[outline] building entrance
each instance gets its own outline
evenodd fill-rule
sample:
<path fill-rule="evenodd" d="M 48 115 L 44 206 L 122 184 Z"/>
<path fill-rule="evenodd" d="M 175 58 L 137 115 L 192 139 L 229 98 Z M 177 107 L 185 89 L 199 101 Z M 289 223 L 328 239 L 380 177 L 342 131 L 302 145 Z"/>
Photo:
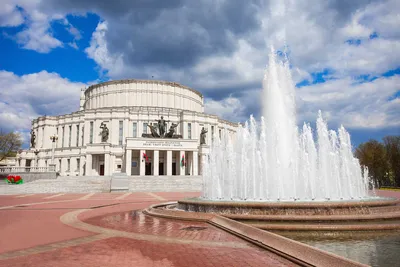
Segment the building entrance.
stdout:
<path fill-rule="evenodd" d="M 172 164 L 172 175 L 176 175 L 176 164 L 174 161 Z"/>
<path fill-rule="evenodd" d="M 101 164 L 100 167 L 99 175 L 102 176 L 104 176 L 104 164 Z"/>
<path fill-rule="evenodd" d="M 145 166 L 145 175 L 151 175 L 151 168 L 152 164 L 149 162 L 150 163 L 146 163 Z"/>
<path fill-rule="evenodd" d="M 159 163 L 159 175 L 164 175 L 164 163 Z"/>

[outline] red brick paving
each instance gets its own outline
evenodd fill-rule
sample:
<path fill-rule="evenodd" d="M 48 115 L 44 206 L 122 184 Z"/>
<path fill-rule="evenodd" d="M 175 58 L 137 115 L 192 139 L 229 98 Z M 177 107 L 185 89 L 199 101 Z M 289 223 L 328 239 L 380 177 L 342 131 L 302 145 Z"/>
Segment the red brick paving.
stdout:
<path fill-rule="evenodd" d="M 24 249 L 35 246 L 86 236 L 93 235 L 92 233 L 72 228 L 61 223 L 59 217 L 69 211 L 67 210 L 0 210 L 0 253 L 8 252 L 8 251 Z"/>
<path fill-rule="evenodd" d="M 134 193 L 121 200 L 115 199 L 125 193 L 95 194 L 84 200 L 78 200 L 88 194 L 67 194 L 49 199 L 44 198 L 58 194 L 37 194 L 20 198 L 14 196 L 0 196 L 0 258 L 4 255 L 10 255 L 11 251 L 18 251 L 26 255 L 0 260 L 0 266 L 121 266 L 219 266 L 292 266 L 293 264 L 271 253 L 253 246 L 242 240 L 210 225 L 196 222 L 185 222 L 149 217 L 139 213 L 133 218 L 128 211 L 143 209 L 152 204 L 163 202 L 160 198 L 174 200 L 182 198 L 199 196 L 199 193 L 181 193 L 159 192 L 155 196 L 145 193 Z M 112 237 L 88 243 L 79 243 L 79 238 L 98 235 L 95 233 L 79 230 L 66 225 L 60 222 L 60 216 L 76 209 L 88 208 L 116 203 L 117 205 L 87 210 L 77 216 L 80 220 L 101 226 L 125 231 L 178 238 L 184 240 L 201 240 L 231 244 L 232 242 L 244 244 L 248 247 L 235 248 L 231 246 L 210 246 L 146 241 L 120 237 Z M 34 254 L 26 252 L 27 248 L 36 249 L 43 245 L 60 242 L 67 240 L 77 240 L 78 244 Z M 376 195 L 400 198 L 400 192 L 378 190 Z M 181 229 L 189 226 L 208 227 L 203 230 L 193 231 Z M 19 208 L 3 208 L 8 206 L 25 204 L 38 203 L 33 205 Z"/>
<path fill-rule="evenodd" d="M 76 267 L 112 266 L 122 267 L 126 266 L 155 267 L 187 267 L 191 266 L 195 267 L 252 266 L 295 266 L 294 264 L 283 259 L 269 252 L 267 252 L 256 247 L 244 248 L 212 248 L 190 245 L 157 243 L 145 241 L 134 240 L 126 238 L 116 237 L 98 241 L 87 244 L 60 249 L 54 251 L 12 259 L 0 261 L 0 266 L 39 266 L 43 267 L 64 266 Z"/>
<path fill-rule="evenodd" d="M 221 230 L 220 229 L 206 223 L 200 222 L 191 222 L 159 218 L 146 215 L 139 211 L 133 211 L 129 212 L 125 212 L 102 216 L 94 217 L 83 221 L 90 224 L 122 231 L 146 234 L 150 234 L 160 236 L 173 237 L 190 240 L 205 240 L 221 242 L 228 242 L 233 241 L 240 242 L 241 239 Z M 201 227 L 201 230 L 196 230 L 196 227 Z"/>

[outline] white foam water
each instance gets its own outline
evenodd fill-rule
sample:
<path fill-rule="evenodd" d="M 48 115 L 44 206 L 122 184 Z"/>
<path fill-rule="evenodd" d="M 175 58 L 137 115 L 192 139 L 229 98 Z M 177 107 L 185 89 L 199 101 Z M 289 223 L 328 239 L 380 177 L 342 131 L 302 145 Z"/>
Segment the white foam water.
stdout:
<path fill-rule="evenodd" d="M 269 57 L 269 63 L 263 79 L 263 118 L 258 122 L 251 116 L 244 126 L 239 125 L 237 133 L 232 139 L 224 133 L 222 137 L 214 136 L 210 149 L 210 154 L 204 163 L 202 197 L 206 199 L 218 200 L 269 200 L 273 201 L 286 200 L 346 200 L 368 198 L 369 186 L 368 170 L 361 168 L 358 160 L 353 155 L 349 134 L 342 125 L 337 132 L 328 129 L 327 124 L 319 111 L 316 126 L 316 139 L 309 124 L 304 124 L 300 132 L 296 126 L 295 89 L 287 60 L 279 60 L 272 47 Z"/>

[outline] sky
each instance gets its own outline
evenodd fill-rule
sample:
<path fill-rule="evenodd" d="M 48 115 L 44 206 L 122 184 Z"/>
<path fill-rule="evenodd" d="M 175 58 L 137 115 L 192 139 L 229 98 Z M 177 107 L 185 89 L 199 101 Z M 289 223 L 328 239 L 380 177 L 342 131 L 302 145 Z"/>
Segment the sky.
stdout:
<path fill-rule="evenodd" d="M 200 91 L 205 97 L 205 112 L 236 122 L 244 122 L 252 114 L 259 119 L 262 109 L 261 97 L 262 81 L 271 45 L 277 50 L 287 52 L 296 89 L 297 122 L 300 127 L 305 122 L 314 124 L 319 109 L 328 121 L 329 128 L 336 129 L 343 124 L 351 134 L 354 147 L 373 138 L 379 140 L 385 135 L 400 135 L 400 1 L 396 0 L 253 0 L 113 0 L 1 0 L 0 11 L 0 130 L 21 132 L 27 145 L 32 120 L 39 116 L 71 113 L 79 109 L 80 88 L 101 82 L 120 79 L 157 79 L 177 82 Z"/>

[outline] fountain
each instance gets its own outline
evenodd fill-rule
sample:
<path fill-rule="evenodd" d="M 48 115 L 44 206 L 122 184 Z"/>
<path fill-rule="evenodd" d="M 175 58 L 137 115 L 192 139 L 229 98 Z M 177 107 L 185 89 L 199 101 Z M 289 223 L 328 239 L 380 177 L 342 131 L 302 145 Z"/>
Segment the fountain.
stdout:
<path fill-rule="evenodd" d="M 268 65 L 263 82 L 263 115 L 259 123 L 251 116 L 249 121 L 239 126 L 236 135 L 232 138 L 228 135 L 214 136 L 208 157 L 203 164 L 203 188 L 201 197 L 154 205 L 143 211 L 148 215 L 166 218 L 205 222 L 229 232 L 254 244 L 303 266 L 362 266 L 359 263 L 315 249 L 282 236 L 300 235 L 336 237 L 342 235 L 362 235 L 366 233 L 376 234 L 388 229 L 392 235 L 394 230 L 400 230 L 400 200 L 375 196 L 373 188 L 369 181 L 368 170 L 361 167 L 358 160 L 353 156 L 349 133 L 341 126 L 337 132 L 328 129 L 327 124 L 319 111 L 315 134 L 309 124 L 304 124 L 301 131 L 296 128 L 294 86 L 291 76 L 288 61 L 279 61 L 275 52 L 272 48 Z"/>
<path fill-rule="evenodd" d="M 287 58 L 280 60 L 272 47 L 269 57 L 269 64 L 263 79 L 263 116 L 258 123 L 252 115 L 249 121 L 239 126 L 236 135 L 231 139 L 229 135 L 215 136 L 211 145 L 210 153 L 204 164 L 202 197 L 198 198 L 179 200 L 177 209 L 194 212 L 215 213 L 268 230 L 313 230 L 320 231 L 394 229 L 399 229 L 400 208 L 396 199 L 376 197 L 368 175 L 368 170 L 361 167 L 358 160 L 353 156 L 350 135 L 342 125 L 337 132 L 328 129 L 327 124 L 319 111 L 316 123 L 316 134 L 308 124 L 304 124 L 301 130 L 296 127 L 295 90 Z"/>
<path fill-rule="evenodd" d="M 362 170 L 357 159 L 353 157 L 349 134 L 342 125 L 337 132 L 328 130 L 326 122 L 319 111 L 317 122 L 317 137 L 315 143 L 311 126 L 304 124 L 300 133 L 296 126 L 295 113 L 294 86 L 287 62 L 279 62 L 276 57 L 276 53 L 272 50 L 270 56 L 269 65 L 265 73 L 263 82 L 264 92 L 263 96 L 264 116 L 258 124 L 252 115 L 250 121 L 239 127 L 235 140 L 225 136 L 221 138 L 214 137 L 209 158 L 205 163 L 203 198 L 213 200 L 251 200 L 255 201 L 312 200 L 348 200 L 369 198 L 369 183 L 368 172 L 366 168 Z"/>

